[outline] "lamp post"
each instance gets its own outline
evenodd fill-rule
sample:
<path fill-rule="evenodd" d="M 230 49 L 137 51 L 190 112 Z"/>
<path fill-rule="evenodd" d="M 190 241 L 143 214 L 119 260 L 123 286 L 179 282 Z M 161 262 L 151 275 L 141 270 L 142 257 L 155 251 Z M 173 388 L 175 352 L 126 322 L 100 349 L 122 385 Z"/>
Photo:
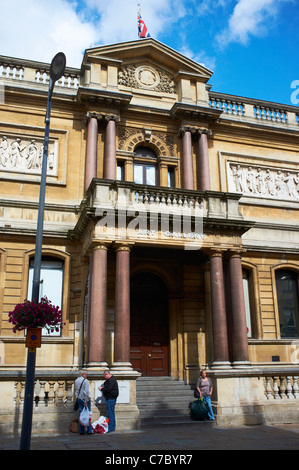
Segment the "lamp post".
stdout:
<path fill-rule="evenodd" d="M 54 86 L 56 81 L 63 76 L 66 64 L 66 58 L 63 52 L 59 52 L 52 60 L 50 67 L 50 73 L 48 94 L 47 107 L 45 121 L 45 127 L 44 144 L 41 177 L 39 201 L 36 238 L 34 266 L 32 293 L 32 300 L 38 302 L 39 298 L 40 276 L 42 252 L 43 226 L 45 198 L 46 180 L 49 138 L 50 120 L 52 97 Z M 35 348 L 28 348 L 25 389 L 23 415 L 22 428 L 20 444 L 20 450 L 30 450 L 33 407 L 36 351 Z"/>

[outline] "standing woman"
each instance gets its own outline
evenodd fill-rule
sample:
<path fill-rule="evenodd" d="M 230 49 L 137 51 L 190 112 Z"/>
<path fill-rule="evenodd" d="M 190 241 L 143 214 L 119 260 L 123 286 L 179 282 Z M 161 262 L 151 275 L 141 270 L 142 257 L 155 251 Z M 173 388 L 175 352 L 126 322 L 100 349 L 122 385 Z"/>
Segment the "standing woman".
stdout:
<path fill-rule="evenodd" d="M 91 397 L 89 391 L 88 373 L 83 370 L 79 371 L 79 377 L 75 381 L 75 394 L 76 398 L 79 408 L 79 413 L 81 413 L 84 407 L 87 407 L 90 412 L 91 408 L 91 404 L 90 399 Z M 79 433 L 84 435 L 85 428 L 81 424 L 79 418 Z M 92 434 L 92 427 L 91 425 L 87 427 L 87 434 Z"/>
<path fill-rule="evenodd" d="M 207 376 L 206 371 L 202 371 L 200 375 L 201 375 L 197 382 L 197 389 L 200 395 L 200 397 L 202 397 L 206 404 L 208 409 L 208 416 L 209 420 L 215 420 L 215 419 L 211 404 L 211 396 L 213 391 L 213 387 L 211 382 L 209 378 Z"/>

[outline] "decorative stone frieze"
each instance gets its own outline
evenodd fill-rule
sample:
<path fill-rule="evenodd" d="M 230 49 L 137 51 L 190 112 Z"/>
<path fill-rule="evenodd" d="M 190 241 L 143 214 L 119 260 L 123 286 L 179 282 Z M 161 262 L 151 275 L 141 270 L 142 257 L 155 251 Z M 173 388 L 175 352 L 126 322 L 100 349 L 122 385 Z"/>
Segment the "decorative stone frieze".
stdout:
<path fill-rule="evenodd" d="M 168 73 L 161 69 L 156 69 L 147 65 L 145 66 L 128 65 L 122 67 L 119 73 L 118 84 L 134 88 L 138 88 L 152 90 L 160 92 L 169 93 L 175 93 L 175 87 L 173 79 Z"/>
<path fill-rule="evenodd" d="M 227 167 L 228 189 L 229 191 L 242 193 L 247 196 L 261 197 L 265 198 L 280 199 L 291 201 L 299 201 L 299 171 L 285 168 L 279 168 L 267 166 L 247 164 L 235 162 L 227 162 Z"/>
<path fill-rule="evenodd" d="M 23 137 L 2 135 L 0 145 L 0 171 L 10 172 L 31 173 L 40 173 L 41 171 L 43 152 L 43 140 L 40 138 L 33 139 L 29 137 Z M 55 176 L 57 172 L 57 161 L 58 155 L 57 144 L 54 140 L 50 140 L 48 154 L 48 167 L 47 171 L 48 175 L 52 175 Z"/>

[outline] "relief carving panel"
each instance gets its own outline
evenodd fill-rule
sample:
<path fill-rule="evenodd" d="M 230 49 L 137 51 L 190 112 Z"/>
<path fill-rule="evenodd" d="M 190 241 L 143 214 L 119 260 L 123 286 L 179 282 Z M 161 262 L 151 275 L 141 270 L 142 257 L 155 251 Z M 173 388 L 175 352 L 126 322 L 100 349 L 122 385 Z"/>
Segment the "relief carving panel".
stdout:
<path fill-rule="evenodd" d="M 118 84 L 134 88 L 141 88 L 156 91 L 167 93 L 175 93 L 175 86 L 173 78 L 168 73 L 161 69 L 155 69 L 149 66 L 142 66 L 128 65 L 122 67 L 119 73 Z"/>
<path fill-rule="evenodd" d="M 259 165 L 253 165 L 234 162 L 227 162 L 228 191 L 243 193 L 246 196 L 251 196 L 286 200 L 291 201 L 299 201 L 299 171 Z"/>
<path fill-rule="evenodd" d="M 32 139 L 27 136 L 23 138 L 4 135 L 0 137 L 0 171 L 11 172 L 16 172 L 28 174 L 37 174 L 41 173 L 42 160 L 44 143 L 42 139 Z M 57 142 L 49 140 L 48 157 L 48 163 L 47 174 L 50 176 L 57 176 Z"/>

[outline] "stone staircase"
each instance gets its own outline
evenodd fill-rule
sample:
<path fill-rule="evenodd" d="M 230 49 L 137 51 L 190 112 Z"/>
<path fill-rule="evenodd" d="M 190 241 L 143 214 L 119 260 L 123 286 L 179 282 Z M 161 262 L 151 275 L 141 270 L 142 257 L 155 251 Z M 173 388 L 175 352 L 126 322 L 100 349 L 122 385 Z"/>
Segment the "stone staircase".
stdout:
<path fill-rule="evenodd" d="M 136 382 L 136 395 L 137 405 L 140 411 L 141 427 L 160 425 L 164 424 L 187 423 L 192 422 L 190 416 L 190 405 L 194 400 L 193 392 L 195 386 L 187 385 L 182 381 L 178 381 L 174 380 L 170 377 L 139 377 Z"/>

